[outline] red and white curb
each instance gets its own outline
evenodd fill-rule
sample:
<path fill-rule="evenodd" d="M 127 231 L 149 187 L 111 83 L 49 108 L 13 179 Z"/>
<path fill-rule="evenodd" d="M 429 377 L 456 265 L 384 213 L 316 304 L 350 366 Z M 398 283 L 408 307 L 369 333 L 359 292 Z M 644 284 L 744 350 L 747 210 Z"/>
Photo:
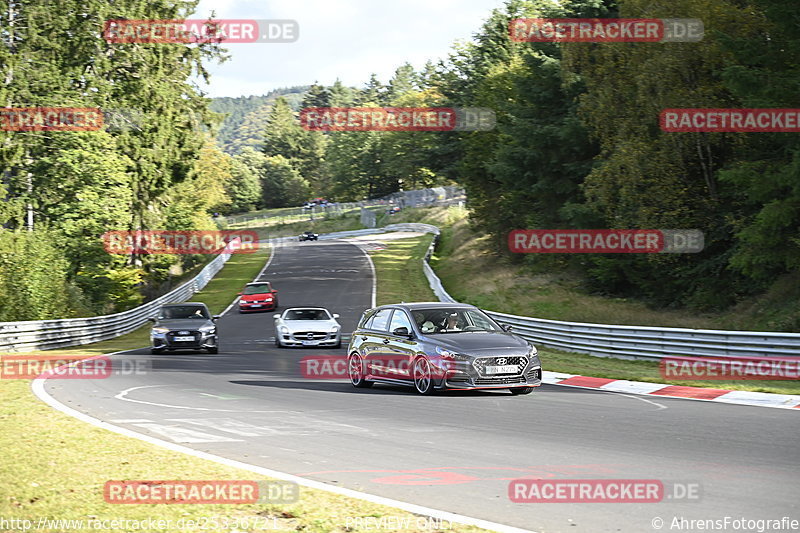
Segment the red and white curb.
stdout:
<path fill-rule="evenodd" d="M 591 389 L 603 391 L 676 398 L 719 402 L 733 404 L 791 409 L 800 407 L 800 395 L 791 395 L 706 388 L 670 385 L 665 384 L 592 377 L 554 372 L 543 371 L 542 383 Z"/>

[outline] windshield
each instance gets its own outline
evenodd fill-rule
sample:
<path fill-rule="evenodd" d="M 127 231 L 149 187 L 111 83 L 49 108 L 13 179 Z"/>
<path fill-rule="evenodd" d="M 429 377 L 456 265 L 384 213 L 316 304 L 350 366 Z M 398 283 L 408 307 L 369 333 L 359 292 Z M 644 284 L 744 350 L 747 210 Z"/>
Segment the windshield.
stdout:
<path fill-rule="evenodd" d="M 268 283 L 263 283 L 265 284 L 251 285 L 246 286 L 242 294 L 247 295 L 262 294 L 271 292 L 271 285 Z"/>
<path fill-rule="evenodd" d="M 284 320 L 327 320 L 331 317 L 325 309 L 295 309 L 293 310 L 288 310 L 284 316 Z"/>
<path fill-rule="evenodd" d="M 208 312 L 204 307 L 194 306 L 174 306 L 172 307 L 168 307 L 162 308 L 159 314 L 159 319 L 210 319 Z"/>
<path fill-rule="evenodd" d="M 440 334 L 466 332 L 491 331 L 503 331 L 490 318 L 480 311 L 475 309 L 451 308 L 439 308 L 416 310 L 412 313 L 418 328 L 424 334 Z"/>

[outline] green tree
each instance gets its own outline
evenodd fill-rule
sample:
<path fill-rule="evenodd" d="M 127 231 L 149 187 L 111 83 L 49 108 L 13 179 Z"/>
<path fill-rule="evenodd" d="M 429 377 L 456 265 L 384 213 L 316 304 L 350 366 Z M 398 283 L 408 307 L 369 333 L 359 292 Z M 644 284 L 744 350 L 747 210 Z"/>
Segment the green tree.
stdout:
<path fill-rule="evenodd" d="M 231 179 L 228 183 L 226 189 L 227 196 L 231 199 L 231 203 L 229 207 L 225 208 L 222 212 L 226 214 L 249 212 L 256 209 L 261 206 L 261 187 L 259 178 L 256 172 L 251 168 L 234 156 L 231 162 Z"/>

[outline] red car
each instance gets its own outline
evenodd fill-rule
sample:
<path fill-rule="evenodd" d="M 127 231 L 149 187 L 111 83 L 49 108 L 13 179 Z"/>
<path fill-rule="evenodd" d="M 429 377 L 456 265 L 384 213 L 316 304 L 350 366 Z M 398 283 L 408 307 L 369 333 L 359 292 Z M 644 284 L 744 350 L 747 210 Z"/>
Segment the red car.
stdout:
<path fill-rule="evenodd" d="M 272 289 L 270 282 L 253 282 L 246 285 L 243 291 L 239 293 L 240 297 L 239 302 L 239 313 L 253 311 L 277 310 L 278 306 L 277 290 Z"/>

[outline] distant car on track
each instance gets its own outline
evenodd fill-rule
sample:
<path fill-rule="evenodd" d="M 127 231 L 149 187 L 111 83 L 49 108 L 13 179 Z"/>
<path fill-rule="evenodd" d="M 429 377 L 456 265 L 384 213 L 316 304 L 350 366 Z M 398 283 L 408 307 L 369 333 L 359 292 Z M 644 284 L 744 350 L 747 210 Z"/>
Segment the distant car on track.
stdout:
<path fill-rule="evenodd" d="M 370 387 L 376 382 L 413 386 L 419 394 L 430 394 L 439 389 L 508 389 L 514 394 L 528 394 L 541 384 L 541 365 L 536 348 L 523 339 L 510 333 L 510 328 L 500 326 L 478 308 L 469 304 L 433 303 L 410 303 L 380 306 L 365 312 L 352 336 L 348 349 L 348 375 L 354 387 Z"/>
<path fill-rule="evenodd" d="M 177 304 L 166 304 L 161 307 L 156 317 L 149 319 L 154 322 L 151 331 L 151 353 L 156 354 L 166 351 L 185 350 L 205 350 L 209 353 L 217 354 L 219 346 L 216 322 L 220 315 L 212 316 L 204 303 L 196 302 L 185 302 Z"/>
<path fill-rule="evenodd" d="M 276 310 L 278 306 L 277 290 L 273 289 L 269 282 L 253 282 L 246 285 L 240 295 L 238 304 L 240 313 Z"/>
<path fill-rule="evenodd" d="M 317 241 L 319 236 L 319 235 L 311 231 L 307 231 L 300 235 L 299 236 L 299 240 L 300 242 L 307 241 Z"/>
<path fill-rule="evenodd" d="M 338 322 L 339 315 L 330 313 L 327 309 L 320 307 L 294 307 L 285 309 L 282 314 L 275 314 L 275 343 L 277 347 L 300 346 L 328 346 L 336 348 L 341 348 L 341 326 Z"/>

